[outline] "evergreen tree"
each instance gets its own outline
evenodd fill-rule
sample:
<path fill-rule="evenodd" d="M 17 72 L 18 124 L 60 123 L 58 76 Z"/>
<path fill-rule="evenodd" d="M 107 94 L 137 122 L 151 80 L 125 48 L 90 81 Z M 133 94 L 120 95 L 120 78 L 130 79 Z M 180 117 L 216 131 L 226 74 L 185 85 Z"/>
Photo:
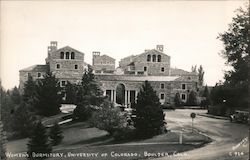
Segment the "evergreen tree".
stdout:
<path fill-rule="evenodd" d="M 68 104 L 76 104 L 77 94 L 77 86 L 73 84 L 72 84 L 69 82 L 68 81 L 66 87 L 65 85 L 66 98 L 65 102 Z"/>
<path fill-rule="evenodd" d="M 32 152 L 37 153 L 51 153 L 52 149 L 51 145 L 50 145 L 46 129 L 41 122 L 39 122 L 35 124 L 31 135 L 29 141 L 27 145 L 28 149 L 29 159 L 35 160 L 38 159 L 46 159 L 46 157 L 42 157 L 38 158 L 32 157 Z"/>
<path fill-rule="evenodd" d="M 197 104 L 197 93 L 195 91 L 191 91 L 189 94 L 187 101 L 187 105 L 194 106 L 198 105 Z"/>
<path fill-rule="evenodd" d="M 7 158 L 5 154 L 6 150 L 6 140 L 7 142 L 6 138 L 6 134 L 3 128 L 3 125 L 1 120 L 0 123 L 0 160 L 6 160 Z"/>
<path fill-rule="evenodd" d="M 205 73 L 202 66 L 201 64 L 198 70 L 198 82 L 200 86 L 203 86 L 204 80 L 204 73 Z"/>
<path fill-rule="evenodd" d="M 29 76 L 27 81 L 25 82 L 24 87 L 22 98 L 25 103 L 28 103 L 32 105 L 30 106 L 34 106 L 36 102 L 37 98 L 37 85 L 35 81 L 32 80 L 34 79 L 30 76 Z"/>
<path fill-rule="evenodd" d="M 148 81 L 145 81 L 145 82 L 140 91 L 138 94 L 136 106 L 136 116 L 135 125 L 137 133 L 140 137 L 150 137 L 157 134 L 161 133 L 162 130 L 164 125 L 164 116 L 162 108 L 160 106 L 159 99 L 152 87 Z"/>
<path fill-rule="evenodd" d="M 177 106 L 177 107 L 182 105 L 182 101 L 181 101 L 179 92 L 178 91 L 175 95 L 174 100 L 175 106 Z"/>
<path fill-rule="evenodd" d="M 82 81 L 80 86 L 78 86 L 77 93 L 76 98 L 77 96 L 77 106 L 75 110 L 74 111 L 74 118 L 77 119 L 81 120 L 85 120 L 91 116 L 91 109 L 88 107 L 92 105 L 97 106 L 101 105 L 104 100 L 105 97 L 104 97 L 99 85 L 96 81 L 91 66 L 88 66 L 88 70 L 85 70 L 84 75 L 83 73 Z"/>
<path fill-rule="evenodd" d="M 15 86 L 11 92 L 11 100 L 12 100 L 14 104 L 19 105 L 21 104 L 21 99 L 22 101 L 21 96 L 21 95 L 17 87 Z"/>
<path fill-rule="evenodd" d="M 29 106 L 29 104 L 22 103 L 22 104 L 18 106 L 14 113 L 12 121 L 12 128 L 15 133 L 15 137 L 17 138 L 21 138 L 28 137 L 30 134 L 31 129 L 32 131 L 34 121 L 36 120 L 35 116 L 28 110 Z"/>
<path fill-rule="evenodd" d="M 51 72 L 47 72 L 47 73 L 48 74 L 44 75 L 44 79 L 40 79 L 42 80 L 38 81 L 37 94 L 37 102 L 35 106 L 35 107 L 40 115 L 49 116 L 55 115 L 59 113 L 60 113 L 60 107 L 62 99 L 62 97 L 60 93 L 61 89 L 59 85 L 58 81 L 55 77 Z"/>
<path fill-rule="evenodd" d="M 51 140 L 52 145 L 55 145 L 53 146 L 60 144 L 63 138 L 62 131 L 59 125 L 57 124 L 59 123 L 55 123 L 51 128 L 50 131 L 49 136 Z"/>

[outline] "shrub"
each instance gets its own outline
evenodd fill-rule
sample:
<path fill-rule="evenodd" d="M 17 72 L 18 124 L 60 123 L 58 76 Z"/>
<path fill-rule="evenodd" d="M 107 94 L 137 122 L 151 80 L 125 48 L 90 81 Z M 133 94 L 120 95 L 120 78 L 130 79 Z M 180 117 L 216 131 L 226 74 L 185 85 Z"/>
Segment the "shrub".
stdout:
<path fill-rule="evenodd" d="M 100 129 L 105 130 L 111 135 L 113 136 L 113 135 L 116 131 L 121 129 L 125 127 L 126 127 L 127 123 L 126 121 L 126 117 L 122 115 L 121 114 L 120 110 L 117 108 L 105 107 L 101 109 L 93 113 L 93 114 L 90 120 L 90 124 L 95 127 Z"/>
<path fill-rule="evenodd" d="M 74 110 L 73 113 L 73 118 L 74 120 L 85 121 L 89 119 L 91 117 L 93 110 L 90 106 L 91 105 L 85 105 L 87 106 L 82 105 L 78 105 Z"/>
<path fill-rule="evenodd" d="M 50 140 L 51 138 L 51 144 L 55 146 L 56 145 L 60 144 L 63 138 L 62 133 L 62 131 L 59 125 L 57 124 L 59 123 L 55 123 L 51 128 L 49 134 Z"/>

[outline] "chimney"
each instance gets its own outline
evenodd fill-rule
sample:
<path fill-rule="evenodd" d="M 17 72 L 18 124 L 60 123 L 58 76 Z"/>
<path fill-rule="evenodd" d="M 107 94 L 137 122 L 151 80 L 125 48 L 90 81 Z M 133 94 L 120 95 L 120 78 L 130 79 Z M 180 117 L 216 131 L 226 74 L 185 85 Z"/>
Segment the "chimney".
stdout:
<path fill-rule="evenodd" d="M 56 50 L 57 50 L 57 41 L 51 41 L 50 44 L 50 46 L 48 46 L 48 53 L 52 52 Z"/>
<path fill-rule="evenodd" d="M 160 51 L 161 52 L 165 51 L 164 50 L 164 46 L 162 45 L 156 45 L 156 50 Z"/>

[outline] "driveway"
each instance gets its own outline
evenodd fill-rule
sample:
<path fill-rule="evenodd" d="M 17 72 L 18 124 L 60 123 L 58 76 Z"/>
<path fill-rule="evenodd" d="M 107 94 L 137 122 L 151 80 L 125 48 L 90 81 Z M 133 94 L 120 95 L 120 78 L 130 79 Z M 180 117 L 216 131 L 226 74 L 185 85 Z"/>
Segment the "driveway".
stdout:
<path fill-rule="evenodd" d="M 249 129 L 248 125 L 244 124 L 231 123 L 227 120 L 216 119 L 202 116 L 197 116 L 194 120 L 194 130 L 198 130 L 202 133 L 210 137 L 213 141 L 205 146 L 201 148 L 190 151 L 185 152 L 184 156 L 169 157 L 165 157 L 157 158 L 159 160 L 169 160 L 167 159 L 175 160 L 173 159 L 180 160 L 249 160 L 249 138 L 248 140 L 249 133 Z M 166 119 L 168 123 L 168 129 L 175 130 L 190 129 L 192 126 L 192 121 L 190 115 L 192 112 L 197 113 L 206 113 L 206 110 L 200 110 L 182 109 L 184 110 L 166 111 Z"/>

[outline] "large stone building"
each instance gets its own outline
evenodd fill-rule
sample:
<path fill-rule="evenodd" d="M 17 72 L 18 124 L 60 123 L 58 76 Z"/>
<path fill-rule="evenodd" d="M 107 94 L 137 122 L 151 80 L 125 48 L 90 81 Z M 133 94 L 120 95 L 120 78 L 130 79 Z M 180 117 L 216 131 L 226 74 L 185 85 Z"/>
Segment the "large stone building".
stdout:
<path fill-rule="evenodd" d="M 111 101 L 117 103 L 127 106 L 136 100 L 137 95 L 140 90 L 141 86 L 146 80 L 150 82 L 159 97 L 161 103 L 170 104 L 174 103 L 174 98 L 177 92 L 179 93 L 182 101 L 186 102 L 190 91 L 192 90 L 196 91 L 198 88 L 198 77 L 197 73 L 189 72 L 179 69 L 170 67 L 170 56 L 166 55 L 163 50 L 164 46 L 162 45 L 157 45 L 156 49 L 146 50 L 142 54 L 134 55 L 122 59 L 119 63 L 119 67 L 115 69 L 115 59 L 106 55 L 100 55 L 100 52 L 93 52 L 93 61 L 92 65 L 96 78 L 100 82 L 104 95 L 108 96 Z M 48 48 L 48 55 L 45 65 L 36 65 L 20 70 L 20 88 L 22 89 L 29 76 L 32 76 L 34 80 L 41 78 L 47 70 L 50 70 L 59 80 L 62 87 L 66 85 L 67 81 L 74 83 L 80 83 L 86 64 L 84 61 L 84 53 L 76 50 L 68 46 L 58 49 L 57 48 L 57 42 L 51 42 L 51 44 Z"/>

